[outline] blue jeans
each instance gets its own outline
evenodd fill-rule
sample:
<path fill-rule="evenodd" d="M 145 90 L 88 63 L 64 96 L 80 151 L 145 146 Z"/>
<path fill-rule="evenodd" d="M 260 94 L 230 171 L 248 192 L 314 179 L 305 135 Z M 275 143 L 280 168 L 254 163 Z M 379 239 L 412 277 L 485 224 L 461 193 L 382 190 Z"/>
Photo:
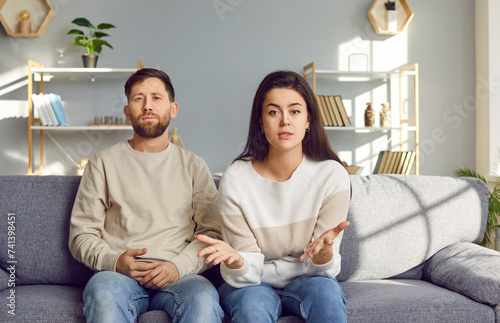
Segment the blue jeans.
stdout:
<path fill-rule="evenodd" d="M 221 322 L 224 314 L 219 304 L 219 298 L 215 287 L 205 278 L 199 275 L 188 275 L 158 291 L 145 288 L 133 279 L 119 273 L 108 271 L 103 271 L 95 274 L 88 282 L 83 293 L 84 307 L 84 313 L 88 322 L 110 323 L 119 322 L 134 322 L 136 318 L 147 311 L 154 310 L 165 310 L 172 318 L 173 322 Z"/>
<path fill-rule="evenodd" d="M 303 274 L 295 279 L 282 289 L 276 289 L 264 283 L 254 286 L 250 286 L 237 289 L 225 283 L 219 289 L 222 308 L 231 318 L 234 323 L 245 322 L 276 322 L 281 315 L 295 315 L 303 318 L 308 322 L 346 322 L 345 299 L 342 288 L 336 279 L 324 277 L 311 277 Z"/>

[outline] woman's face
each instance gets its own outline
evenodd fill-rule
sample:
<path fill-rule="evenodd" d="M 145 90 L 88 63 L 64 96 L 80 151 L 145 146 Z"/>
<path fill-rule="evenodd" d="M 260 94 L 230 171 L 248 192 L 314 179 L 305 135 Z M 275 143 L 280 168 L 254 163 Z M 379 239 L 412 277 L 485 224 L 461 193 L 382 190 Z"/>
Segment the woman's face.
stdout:
<path fill-rule="evenodd" d="M 261 128 L 264 132 L 269 145 L 269 151 L 275 149 L 282 152 L 291 151 L 296 151 L 302 153 L 302 141 L 310 124 L 306 103 L 302 96 L 294 89 L 282 88 L 269 90 L 266 95 L 262 107 Z"/>

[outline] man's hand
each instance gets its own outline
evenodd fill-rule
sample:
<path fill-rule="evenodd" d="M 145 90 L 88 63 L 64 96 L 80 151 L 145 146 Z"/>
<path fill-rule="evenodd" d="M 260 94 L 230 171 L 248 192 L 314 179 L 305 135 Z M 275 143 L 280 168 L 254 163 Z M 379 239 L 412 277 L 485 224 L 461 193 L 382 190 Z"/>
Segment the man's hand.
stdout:
<path fill-rule="evenodd" d="M 332 248 L 334 239 L 346 228 L 351 224 L 348 220 L 340 223 L 337 227 L 330 229 L 326 231 L 317 239 L 308 244 L 306 250 L 299 260 L 302 262 L 307 258 L 312 258 L 313 263 L 320 265 L 328 263 L 333 257 L 333 250 Z"/>
<path fill-rule="evenodd" d="M 161 263 L 140 280 L 140 285 L 147 288 L 158 290 L 162 289 L 168 285 L 180 279 L 178 270 L 174 263 L 167 261 Z"/>
<path fill-rule="evenodd" d="M 144 277 L 154 269 L 159 266 L 162 262 L 145 263 L 141 263 L 135 262 L 135 257 L 143 255 L 147 253 L 147 248 L 141 249 L 135 249 L 127 250 L 119 256 L 116 265 L 116 271 L 129 277 L 137 281 L 141 281 L 143 277 Z"/>
<path fill-rule="evenodd" d="M 206 260 L 207 263 L 213 262 L 214 265 L 216 265 L 223 261 L 228 268 L 233 269 L 241 269 L 244 265 L 244 260 L 239 253 L 235 250 L 229 245 L 223 241 L 209 237 L 205 235 L 197 235 L 196 238 L 197 240 L 205 243 L 211 245 L 203 249 L 198 253 L 198 257 L 209 255 Z"/>

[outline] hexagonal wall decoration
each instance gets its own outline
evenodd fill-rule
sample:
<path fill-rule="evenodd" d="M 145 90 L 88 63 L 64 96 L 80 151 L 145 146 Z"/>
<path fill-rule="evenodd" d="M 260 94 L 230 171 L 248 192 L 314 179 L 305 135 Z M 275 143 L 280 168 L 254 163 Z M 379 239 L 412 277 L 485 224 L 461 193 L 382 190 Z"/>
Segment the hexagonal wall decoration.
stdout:
<path fill-rule="evenodd" d="M 404 31 L 414 15 L 406 0 L 395 0 L 391 1 L 381 0 L 375 0 L 369 10 L 367 16 L 374 29 L 377 34 L 386 35 L 395 35 Z M 394 28 L 393 30 L 388 26 L 390 23 L 388 16 L 388 11 L 385 4 L 389 2 L 393 2 L 395 6 L 395 12 L 393 13 L 396 20 Z"/>
<path fill-rule="evenodd" d="M 0 21 L 8 35 L 15 37 L 41 37 L 47 28 L 55 13 L 55 11 L 48 0 L 0 0 Z M 27 21 L 22 25 L 21 20 Z M 26 26 L 30 26 L 31 33 Z M 30 13 L 26 15 L 26 9 Z"/>

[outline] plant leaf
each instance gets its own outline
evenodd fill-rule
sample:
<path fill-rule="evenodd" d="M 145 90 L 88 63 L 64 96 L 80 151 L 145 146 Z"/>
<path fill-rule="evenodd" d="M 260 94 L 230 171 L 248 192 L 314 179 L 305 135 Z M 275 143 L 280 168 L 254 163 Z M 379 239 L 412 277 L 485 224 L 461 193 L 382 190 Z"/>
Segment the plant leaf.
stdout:
<path fill-rule="evenodd" d="M 72 30 L 68 31 L 67 35 L 84 35 L 84 32 L 81 31 L 76 29 L 70 29 Z"/>
<path fill-rule="evenodd" d="M 86 36 L 78 36 L 76 37 L 75 38 L 73 44 L 74 45 L 82 46 L 86 46 L 86 44 L 88 41 Z"/>
<path fill-rule="evenodd" d="M 107 36 L 109 36 L 109 34 L 103 32 L 97 31 L 94 34 L 94 38 L 101 38 Z"/>
<path fill-rule="evenodd" d="M 456 176 L 463 177 L 472 177 L 477 178 L 481 180 L 486 183 L 486 179 L 483 176 L 468 168 L 457 168 L 454 172 Z"/>
<path fill-rule="evenodd" d="M 95 28 L 90 22 L 90 21 L 85 18 L 81 18 L 81 17 L 73 20 L 72 23 L 77 25 L 79 26 L 86 27 L 92 30 L 95 30 Z"/>
<path fill-rule="evenodd" d="M 99 39 L 97 39 L 93 41 L 95 47 L 94 50 L 98 53 L 100 53 L 102 50 L 102 46 L 106 46 L 112 49 L 114 48 L 106 41 Z"/>
<path fill-rule="evenodd" d="M 117 28 L 113 25 L 108 23 L 102 23 L 97 26 L 98 31 L 99 30 L 106 29 Z"/>

